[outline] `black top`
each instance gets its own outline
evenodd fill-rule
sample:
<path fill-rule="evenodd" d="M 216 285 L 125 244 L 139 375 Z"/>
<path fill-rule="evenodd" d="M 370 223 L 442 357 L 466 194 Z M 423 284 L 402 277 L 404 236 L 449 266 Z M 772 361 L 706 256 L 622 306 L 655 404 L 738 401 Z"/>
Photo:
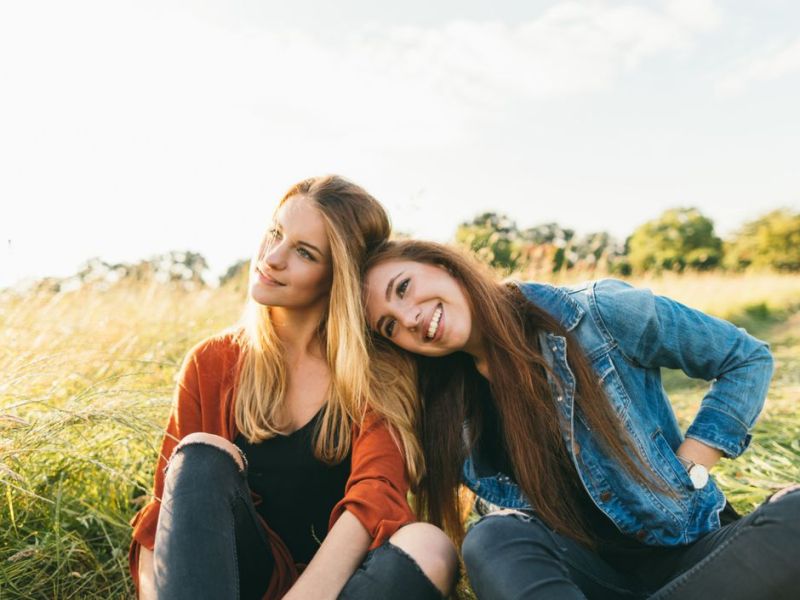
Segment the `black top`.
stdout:
<path fill-rule="evenodd" d="M 244 452 L 248 462 L 248 483 L 251 490 L 260 496 L 261 501 L 256 504 L 256 509 L 270 527 L 286 544 L 295 562 L 308 564 L 327 533 L 330 514 L 336 503 L 343 498 L 345 485 L 350 473 L 351 460 L 349 455 L 338 465 L 330 466 L 318 460 L 313 453 L 314 434 L 322 409 L 309 422 L 300 429 L 286 436 L 277 436 L 256 444 L 249 444 L 240 433 L 233 442 Z"/>

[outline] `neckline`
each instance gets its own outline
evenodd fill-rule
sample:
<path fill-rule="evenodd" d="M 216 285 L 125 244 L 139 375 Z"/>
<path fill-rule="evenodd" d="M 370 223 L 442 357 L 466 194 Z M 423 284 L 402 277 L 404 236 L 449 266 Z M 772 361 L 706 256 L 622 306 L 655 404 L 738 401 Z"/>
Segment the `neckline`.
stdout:
<path fill-rule="evenodd" d="M 280 434 L 284 437 L 288 438 L 293 436 L 305 430 L 317 421 L 320 415 L 323 411 L 325 407 L 325 403 L 323 403 L 319 410 L 303 425 L 297 429 L 285 434 Z"/>

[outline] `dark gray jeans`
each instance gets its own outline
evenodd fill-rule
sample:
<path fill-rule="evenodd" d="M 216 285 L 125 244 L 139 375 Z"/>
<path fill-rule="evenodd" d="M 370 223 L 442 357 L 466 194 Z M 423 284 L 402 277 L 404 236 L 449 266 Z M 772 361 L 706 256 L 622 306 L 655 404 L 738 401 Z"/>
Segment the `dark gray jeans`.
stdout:
<path fill-rule="evenodd" d="M 774 502 L 764 504 L 747 516 L 707 535 L 690 545 L 659 549 L 640 562 L 611 564 L 582 544 L 552 531 L 533 515 L 488 515 L 475 524 L 466 536 L 462 550 L 470 582 L 478 598 L 488 600 L 535 598 L 539 600 L 604 599 L 761 600 L 797 599 L 800 588 L 800 491 L 793 491 Z"/>
<path fill-rule="evenodd" d="M 266 591 L 275 565 L 268 540 L 258 520 L 247 483 L 246 471 L 241 472 L 230 454 L 215 446 L 202 443 L 191 443 L 178 448 L 168 465 L 154 550 L 154 577 L 159 598 L 180 599 L 260 599 Z M 398 547 L 387 542 L 368 554 L 362 564 L 347 582 L 339 597 L 348 600 L 383 598 L 390 600 L 412 598 L 439 600 L 442 596 L 413 559 Z"/>

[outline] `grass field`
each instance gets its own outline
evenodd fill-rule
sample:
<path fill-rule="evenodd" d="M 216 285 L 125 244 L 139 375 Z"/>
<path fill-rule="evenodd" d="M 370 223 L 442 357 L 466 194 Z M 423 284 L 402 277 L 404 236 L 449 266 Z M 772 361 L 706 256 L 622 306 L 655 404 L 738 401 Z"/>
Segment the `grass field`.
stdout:
<path fill-rule="evenodd" d="M 150 488 L 155 457 L 171 398 L 173 379 L 184 353 L 198 340 L 232 323 L 239 316 L 243 291 L 230 288 L 189 291 L 158 285 L 120 285 L 105 291 L 80 290 L 63 294 L 19 297 L 8 294 L 0 297 L 0 580 L 0 600 L 23 598 L 93 599 L 126 598 L 133 595 L 127 572 L 128 521 Z M 754 442 L 746 455 L 735 462 L 723 461 L 715 476 L 737 508 L 748 512 L 768 494 L 800 477 L 800 276 L 764 275 L 741 276 L 691 275 L 635 282 L 717 315 L 734 320 L 771 343 L 778 364 L 767 407 L 754 433 Z M 669 372 L 664 378 L 682 423 L 688 423 L 706 384 Z"/>

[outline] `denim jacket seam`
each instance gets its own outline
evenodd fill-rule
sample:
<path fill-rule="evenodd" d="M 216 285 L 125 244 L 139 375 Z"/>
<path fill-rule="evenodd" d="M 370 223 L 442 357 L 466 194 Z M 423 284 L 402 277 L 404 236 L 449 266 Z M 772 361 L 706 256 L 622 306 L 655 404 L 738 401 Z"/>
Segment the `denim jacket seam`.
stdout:
<path fill-rule="evenodd" d="M 747 424 L 738 417 L 721 408 L 709 403 L 704 403 L 706 404 L 701 404 L 697 414 L 699 415 L 701 411 L 706 409 L 713 410 L 722 414 L 729 418 L 743 428 L 745 432 L 749 432 L 751 426 Z M 692 426 L 694 423 L 693 419 Z"/>
<path fill-rule="evenodd" d="M 597 299 L 597 282 L 594 282 L 587 290 L 587 300 L 589 304 L 592 319 L 596 326 L 608 343 L 612 344 L 619 349 L 622 354 L 627 360 L 632 360 L 620 347 L 617 339 L 611 332 L 604 320 Z"/>
<path fill-rule="evenodd" d="M 584 349 L 586 356 L 590 363 L 593 363 L 602 358 L 611 354 L 612 351 L 618 347 L 616 340 L 608 341 L 603 340 L 605 343 L 596 347 L 589 351 L 585 348 Z M 598 372 L 598 377 L 602 378 Z"/>

